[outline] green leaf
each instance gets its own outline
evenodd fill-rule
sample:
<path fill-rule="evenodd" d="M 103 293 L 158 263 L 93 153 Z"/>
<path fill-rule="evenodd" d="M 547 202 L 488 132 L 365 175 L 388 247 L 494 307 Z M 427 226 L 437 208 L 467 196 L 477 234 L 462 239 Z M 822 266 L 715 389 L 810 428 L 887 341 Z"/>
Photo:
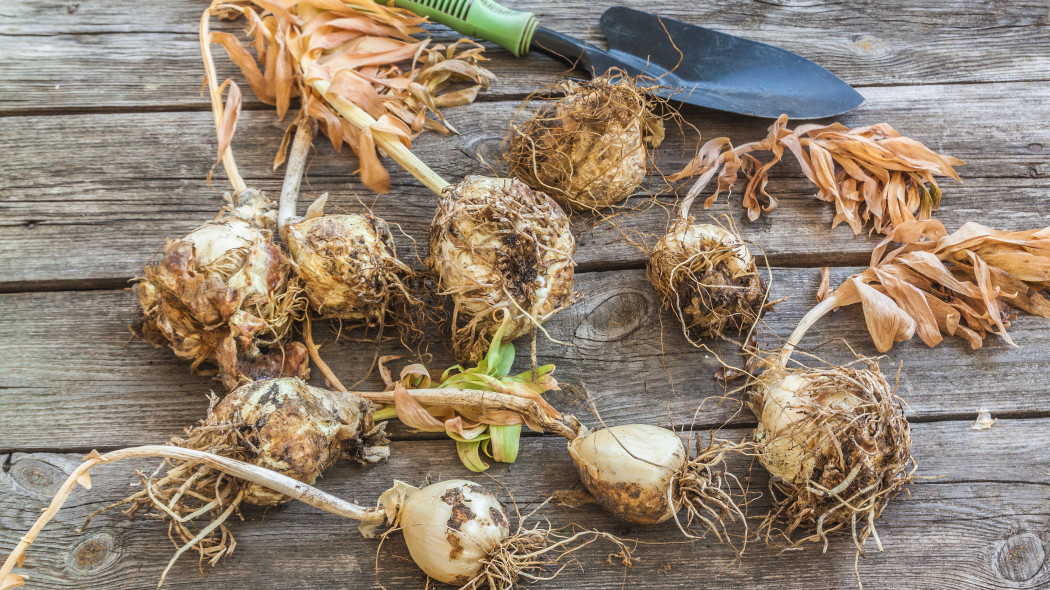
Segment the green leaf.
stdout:
<path fill-rule="evenodd" d="M 470 470 L 476 472 L 482 472 L 488 469 L 489 465 L 482 460 L 479 451 L 481 444 L 486 441 L 477 440 L 465 442 L 456 441 L 457 452 L 462 463 Z"/>
<path fill-rule="evenodd" d="M 507 375 L 514 360 L 515 352 L 513 345 L 509 342 L 503 342 L 502 338 L 507 322 L 504 322 L 493 336 L 489 348 L 483 361 L 479 365 L 479 369 L 483 362 L 486 366 L 483 370 L 486 374 L 497 376 L 502 376 Z"/>
<path fill-rule="evenodd" d="M 397 411 L 395 405 L 388 405 L 375 412 L 372 417 L 374 422 L 378 422 L 386 420 L 397 419 Z"/>
<path fill-rule="evenodd" d="M 486 373 L 492 376 L 501 377 L 508 375 L 515 360 L 515 348 L 512 342 L 504 342 L 499 346 L 498 359 L 496 363 L 490 363 L 490 368 Z"/>
<path fill-rule="evenodd" d="M 489 431 L 491 438 L 491 455 L 494 460 L 498 462 L 513 463 L 516 459 L 518 453 L 519 447 L 521 428 L 521 424 L 514 425 L 489 425 Z"/>
<path fill-rule="evenodd" d="M 446 369 L 442 375 L 441 380 L 443 382 L 449 378 L 449 374 L 454 371 L 458 371 L 461 373 L 466 371 L 462 366 L 457 364 L 453 366 Z"/>

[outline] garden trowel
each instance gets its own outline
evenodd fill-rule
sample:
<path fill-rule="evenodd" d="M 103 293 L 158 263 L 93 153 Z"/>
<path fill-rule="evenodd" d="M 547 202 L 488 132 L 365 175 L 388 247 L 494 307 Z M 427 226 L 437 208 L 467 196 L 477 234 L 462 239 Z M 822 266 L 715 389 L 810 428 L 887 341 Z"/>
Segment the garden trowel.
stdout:
<path fill-rule="evenodd" d="M 520 57 L 531 51 L 540 51 L 596 76 L 616 67 L 628 76 L 642 75 L 642 83 L 652 86 L 656 95 L 676 101 L 729 112 L 771 118 L 786 113 L 790 118 L 805 119 L 828 117 L 849 111 L 863 103 L 863 97 L 846 83 L 824 68 L 807 59 L 783 49 L 642 11 L 621 7 L 608 8 L 599 20 L 610 49 L 603 50 L 580 40 L 539 26 L 534 14 L 508 9 L 491 0 L 395 0 L 395 5 L 450 27 L 463 34 L 491 41 Z"/>

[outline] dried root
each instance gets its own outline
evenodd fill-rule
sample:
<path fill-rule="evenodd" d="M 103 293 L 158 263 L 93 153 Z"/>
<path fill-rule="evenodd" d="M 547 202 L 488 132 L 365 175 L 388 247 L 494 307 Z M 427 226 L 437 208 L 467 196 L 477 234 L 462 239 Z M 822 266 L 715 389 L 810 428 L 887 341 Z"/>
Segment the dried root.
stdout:
<path fill-rule="evenodd" d="M 541 325 L 557 312 L 571 304 L 576 294 L 572 290 L 574 240 L 567 218 L 558 205 L 543 193 L 535 192 L 519 180 L 469 176 L 459 184 L 446 188 L 431 227 L 429 254 L 425 264 L 435 280 L 440 293 L 452 300 L 453 351 L 457 361 L 465 363 L 479 360 L 488 348 L 490 340 L 506 321 L 502 340 L 510 341 Z"/>
<path fill-rule="evenodd" d="M 699 340 L 749 330 L 758 321 L 767 308 L 765 289 L 755 261 L 741 237 L 732 230 L 709 224 L 694 224 L 691 219 L 678 221 L 671 231 L 661 238 L 649 254 L 647 277 L 666 307 L 672 310 L 680 322 L 685 336 L 695 346 Z"/>
<path fill-rule="evenodd" d="M 606 75 L 587 81 L 566 81 L 528 97 L 522 107 L 526 107 L 530 100 L 541 99 L 547 101 L 524 123 L 512 126 L 503 157 L 509 165 L 511 173 L 535 190 L 547 193 L 563 206 L 575 210 L 587 209 L 594 210 L 614 205 L 630 196 L 644 180 L 652 161 L 650 150 L 658 146 L 664 138 L 663 120 L 653 111 L 658 101 L 632 79 L 611 71 Z"/>
<path fill-rule="evenodd" d="M 675 505 L 681 505 L 686 515 L 684 520 L 675 513 L 675 520 L 681 532 L 688 538 L 701 538 L 710 532 L 721 542 L 731 542 L 728 524 L 740 521 L 744 528 L 743 539 L 747 540 L 747 519 L 741 503 L 746 507 L 747 497 L 738 502 L 733 488 L 744 491 L 739 481 L 727 468 L 725 459 L 729 453 L 741 451 L 746 445 L 736 444 L 723 440 L 716 440 L 713 436 L 705 447 L 698 435 L 695 440 L 695 453 L 683 470 L 672 479 L 669 496 Z M 694 523 L 701 525 L 701 533 L 694 529 Z"/>
<path fill-rule="evenodd" d="M 277 379 L 251 383 L 238 389 L 210 407 L 207 418 L 187 432 L 186 437 L 172 439 L 173 445 L 255 465 L 311 485 L 323 471 L 343 457 L 363 462 L 376 462 L 388 454 L 382 429 L 374 426 L 371 419 L 372 403 L 352 395 L 336 394 L 310 386 L 297 379 Z M 129 505 L 125 512 L 130 518 L 141 512 L 169 522 L 169 536 L 178 549 L 164 573 L 187 549 L 194 548 L 201 560 L 213 565 L 234 550 L 236 542 L 225 522 L 244 504 L 267 507 L 287 502 L 290 498 L 269 486 L 238 479 L 206 463 L 191 461 L 166 461 L 150 477 L 141 474 L 143 489 L 121 501 L 93 513 L 88 522 L 97 514 L 119 506 Z"/>
<path fill-rule="evenodd" d="M 585 530 L 569 535 L 560 534 L 548 524 L 527 527 L 523 522 L 516 532 L 502 540 L 498 547 L 482 560 L 483 568 L 482 572 L 462 586 L 460 590 L 478 590 L 485 588 L 492 590 L 512 590 L 522 578 L 531 581 L 545 581 L 553 579 L 566 568 L 572 566 L 575 560 L 570 557 L 572 553 L 600 539 L 608 541 L 617 547 L 623 565 L 630 566 L 631 550 L 623 540 L 609 533 L 592 530 Z"/>
<path fill-rule="evenodd" d="M 826 548 L 829 534 L 849 530 L 859 552 L 870 535 L 881 550 L 882 546 L 874 525 L 887 503 L 913 481 L 916 465 L 912 457 L 909 426 L 903 412 L 903 403 L 884 378 L 875 361 L 868 361 L 866 368 L 840 368 L 813 370 L 776 369 L 766 372 L 755 381 L 750 406 L 761 421 L 754 435 L 759 460 L 772 475 L 771 485 L 773 509 L 759 527 L 769 544 L 777 544 L 776 536 L 794 546 L 810 541 L 823 541 Z"/>
<path fill-rule="evenodd" d="M 281 344 L 307 306 L 298 281 L 290 276 L 290 265 L 271 237 L 276 217 L 271 203 L 257 191 L 245 191 L 236 205 L 223 208 L 215 219 L 180 239 L 169 240 L 159 261 L 147 267 L 135 286 L 144 318 L 131 329 L 135 334 L 157 346 L 168 346 L 181 358 L 191 361 L 194 372 L 205 362 L 217 364 L 219 377 L 228 390 L 250 380 L 245 373 L 245 364 L 283 365 L 288 356 Z M 290 375 L 299 375 L 305 369 L 300 365 L 287 368 Z M 276 355 L 281 361 L 264 360 L 267 355 Z"/>

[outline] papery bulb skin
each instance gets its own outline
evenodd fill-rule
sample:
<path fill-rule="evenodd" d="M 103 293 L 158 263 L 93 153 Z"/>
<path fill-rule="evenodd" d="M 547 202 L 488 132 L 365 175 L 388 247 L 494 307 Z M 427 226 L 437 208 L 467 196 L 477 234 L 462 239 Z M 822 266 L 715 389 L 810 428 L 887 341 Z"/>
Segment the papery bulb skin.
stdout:
<path fill-rule="evenodd" d="M 679 436 L 671 430 L 655 426 L 642 424 L 629 424 L 598 430 L 579 437 L 569 443 L 569 450 L 584 485 L 602 507 L 615 516 L 630 523 L 645 525 L 657 524 L 673 517 L 679 506 L 669 501 L 672 479 L 684 470 L 688 458 L 686 450 Z"/>
<path fill-rule="evenodd" d="M 241 363 L 256 361 L 264 354 L 284 355 L 282 343 L 305 304 L 296 281 L 290 279 L 290 266 L 272 238 L 276 215 L 271 203 L 257 191 L 245 191 L 236 207 L 223 209 L 216 218 L 179 239 L 169 240 L 157 262 L 146 267 L 135 287 L 144 317 L 131 329 L 140 337 L 158 346 L 169 346 L 178 357 L 192 361 L 193 371 L 206 361 L 217 365 L 219 377 L 228 391 L 249 380 Z M 302 366 L 289 369 L 292 375 L 302 374 Z"/>
<path fill-rule="evenodd" d="M 484 567 L 481 561 L 490 555 L 510 533 L 507 511 L 496 497 L 480 485 L 464 480 L 450 480 L 433 484 L 422 489 L 410 488 L 401 508 L 399 523 L 413 561 L 429 576 L 440 582 L 460 586 L 467 583 L 481 572 Z"/>
<path fill-rule="evenodd" d="M 453 302 L 453 347 L 457 362 L 475 362 L 483 356 L 491 338 L 501 326 L 505 313 L 509 318 L 502 340 L 509 341 L 528 333 L 536 323 L 541 324 L 572 302 L 573 256 L 575 244 L 567 217 L 558 205 L 543 193 L 536 192 L 516 179 L 469 176 L 460 183 L 446 189 L 440 200 L 430 233 L 430 252 L 425 263 L 441 292 Z"/>
<path fill-rule="evenodd" d="M 754 325 L 765 311 L 765 291 L 756 263 L 747 246 L 740 237 L 729 230 L 713 224 L 694 224 L 690 221 L 680 221 L 660 239 L 650 253 L 646 275 L 666 307 L 675 314 L 691 342 L 749 329 Z"/>
<path fill-rule="evenodd" d="M 614 82 L 607 75 L 587 81 L 567 81 L 556 88 L 562 95 L 545 103 L 524 123 L 514 126 L 508 139 L 508 149 L 503 158 L 509 163 L 512 174 L 536 190 L 546 192 L 562 206 L 572 210 L 597 210 L 617 204 L 631 195 L 644 182 L 650 163 L 649 150 L 662 143 L 664 132 L 662 121 L 653 111 L 653 100 L 630 80 L 624 79 Z"/>
<path fill-rule="evenodd" d="M 191 430 L 188 438 L 180 445 L 218 453 L 258 465 L 312 485 L 323 472 L 343 457 L 366 462 L 378 461 L 388 454 L 381 432 L 377 432 L 372 419 L 374 407 L 371 402 L 347 393 L 338 393 L 312 386 L 297 378 L 279 378 L 248 383 L 225 396 L 210 412 L 203 424 Z M 288 500 L 285 496 L 257 484 L 246 484 L 244 502 L 260 506 L 273 506 Z M 239 443 L 230 446 L 231 437 Z"/>

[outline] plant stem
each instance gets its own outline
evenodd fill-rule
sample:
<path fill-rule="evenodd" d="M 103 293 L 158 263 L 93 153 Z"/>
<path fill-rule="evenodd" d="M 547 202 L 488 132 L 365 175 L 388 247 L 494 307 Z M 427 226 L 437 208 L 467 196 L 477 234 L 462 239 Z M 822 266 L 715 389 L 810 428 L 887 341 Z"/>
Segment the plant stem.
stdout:
<path fill-rule="evenodd" d="M 278 216 L 278 224 L 279 234 L 283 236 L 286 226 L 290 220 L 296 217 L 297 201 L 302 177 L 313 138 L 313 124 L 310 118 L 304 115 L 299 121 L 286 163 L 286 171 L 280 196 Z"/>
<path fill-rule="evenodd" d="M 396 137 L 388 133 L 371 129 L 374 141 L 407 171 L 433 192 L 440 195 L 445 187 L 450 184 L 430 168 Z M 370 129 L 377 121 L 365 111 L 352 102 L 342 97 L 326 95 L 331 83 L 320 79 L 309 80 L 310 85 L 321 94 L 338 113 L 352 124 L 361 129 Z"/>
<path fill-rule="evenodd" d="M 217 133 L 220 129 L 223 115 L 223 108 L 222 99 L 216 79 L 214 63 L 210 47 L 210 34 L 209 23 L 211 14 L 209 8 L 204 11 L 201 18 L 199 33 L 201 48 L 205 69 L 205 75 L 208 87 Z M 234 190 L 234 204 L 238 197 L 248 188 L 240 175 L 232 153 L 232 149 L 228 146 L 221 156 L 221 159 L 229 180 Z"/>
<path fill-rule="evenodd" d="M 407 389 L 408 393 L 423 406 L 455 406 L 486 410 L 503 410 L 515 413 L 541 426 L 546 431 L 573 441 L 577 436 L 575 430 L 558 419 L 547 414 L 536 402 L 516 395 L 491 391 L 453 388 L 432 388 L 428 389 Z M 376 392 L 350 391 L 350 393 L 380 404 L 395 404 L 393 391 Z"/>
<path fill-rule="evenodd" d="M 304 341 L 311 359 L 318 368 L 329 385 L 338 391 L 342 392 L 346 392 L 347 390 L 338 378 L 319 354 L 319 348 L 315 343 L 312 336 L 312 323 L 308 312 L 305 317 L 305 327 L 303 331 Z"/>
<path fill-rule="evenodd" d="M 711 180 L 717 176 L 723 169 L 726 159 L 726 154 L 731 152 L 725 152 L 719 155 L 714 162 L 701 176 L 693 185 L 688 192 L 679 209 L 679 217 L 684 220 L 688 220 L 691 206 L 695 200 Z M 763 149 L 764 141 L 751 142 L 732 149 L 731 151 L 737 158 L 743 155 L 759 149 Z"/>
<path fill-rule="evenodd" d="M 47 523 L 53 519 L 78 483 L 90 489 L 89 471 L 94 466 L 128 459 L 152 457 L 200 463 L 227 474 L 268 488 L 319 509 L 342 517 L 357 520 L 375 519 L 383 514 L 381 510 L 367 509 L 354 503 L 346 501 L 289 477 L 258 466 L 233 459 L 196 450 L 164 445 L 149 445 L 118 450 L 100 455 L 93 451 L 77 469 L 66 479 L 45 511 L 23 537 L 0 569 L 0 587 L 15 587 L 7 585 L 21 579 L 20 575 L 8 577 L 14 567 L 22 565 L 26 550 L 36 538 Z"/>
<path fill-rule="evenodd" d="M 777 368 L 786 368 L 791 355 L 797 344 L 808 330 L 822 317 L 836 307 L 840 305 L 840 300 L 833 293 L 805 314 L 805 315 L 790 335 L 782 350 L 777 362 Z"/>

